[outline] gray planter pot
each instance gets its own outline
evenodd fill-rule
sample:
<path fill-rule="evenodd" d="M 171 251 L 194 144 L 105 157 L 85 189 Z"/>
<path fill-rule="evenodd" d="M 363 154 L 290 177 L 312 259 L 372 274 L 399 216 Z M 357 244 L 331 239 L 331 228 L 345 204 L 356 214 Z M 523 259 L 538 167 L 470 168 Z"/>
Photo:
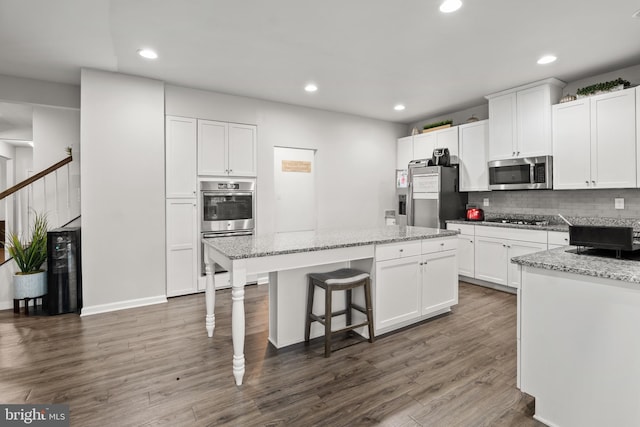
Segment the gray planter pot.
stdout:
<path fill-rule="evenodd" d="M 15 274 L 13 278 L 13 298 L 16 299 L 33 298 L 42 296 L 47 293 L 46 271 L 40 271 L 40 272 L 29 274 Z"/>

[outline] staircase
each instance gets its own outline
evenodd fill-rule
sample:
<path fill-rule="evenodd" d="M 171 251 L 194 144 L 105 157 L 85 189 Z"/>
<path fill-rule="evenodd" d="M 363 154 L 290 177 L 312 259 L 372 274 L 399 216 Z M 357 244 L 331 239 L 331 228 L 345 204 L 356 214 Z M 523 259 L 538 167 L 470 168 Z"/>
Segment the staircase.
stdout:
<path fill-rule="evenodd" d="M 6 219 L 3 230 L 0 224 L 0 310 L 12 308 L 13 304 L 11 285 L 12 277 L 17 268 L 16 264 L 10 258 L 5 243 L 6 236 L 13 231 L 21 237 L 29 232 L 33 217 L 36 212 L 46 213 L 50 229 L 58 228 L 78 220 L 80 215 L 80 183 L 79 168 L 73 162 L 71 152 L 67 157 L 40 172 L 33 175 L 23 181 L 0 193 L 0 201 L 5 200 L 6 204 Z"/>

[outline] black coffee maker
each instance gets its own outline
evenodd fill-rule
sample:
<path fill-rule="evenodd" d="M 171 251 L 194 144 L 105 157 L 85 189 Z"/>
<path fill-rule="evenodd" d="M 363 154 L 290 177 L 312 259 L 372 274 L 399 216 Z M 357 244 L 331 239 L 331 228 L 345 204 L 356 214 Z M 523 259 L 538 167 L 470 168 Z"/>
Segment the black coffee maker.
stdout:
<path fill-rule="evenodd" d="M 443 166 L 447 167 L 450 166 L 450 154 L 448 148 L 435 148 L 433 151 L 431 163 L 434 166 Z"/>

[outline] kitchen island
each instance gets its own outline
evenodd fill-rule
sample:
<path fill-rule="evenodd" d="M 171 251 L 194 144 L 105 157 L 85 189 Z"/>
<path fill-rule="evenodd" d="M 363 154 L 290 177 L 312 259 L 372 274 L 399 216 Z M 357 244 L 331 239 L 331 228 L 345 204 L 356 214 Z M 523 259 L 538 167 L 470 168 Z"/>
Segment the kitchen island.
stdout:
<path fill-rule="evenodd" d="M 232 288 L 232 315 L 233 373 L 237 385 L 241 385 L 245 369 L 244 346 L 245 327 L 244 320 L 244 287 L 249 274 L 269 273 L 269 340 L 278 347 L 299 342 L 304 325 L 304 316 L 300 322 L 299 313 L 305 311 L 306 293 L 306 273 L 310 271 L 322 272 L 344 267 L 357 268 L 371 273 L 374 304 L 374 319 L 376 335 L 449 311 L 451 306 L 457 304 L 457 244 L 456 231 L 418 227 L 385 226 L 377 228 L 350 230 L 331 230 L 203 239 L 206 255 L 206 314 L 205 325 L 209 337 L 213 336 L 215 320 L 214 262 L 230 272 Z M 297 329 L 291 333 L 291 326 Z"/>
<path fill-rule="evenodd" d="M 518 346 L 519 388 L 536 398 L 535 418 L 548 425 L 564 427 L 575 426 L 601 426 L 605 425 L 630 426 L 640 425 L 640 261 L 576 254 L 569 246 L 513 258 L 512 262 L 522 266 L 522 281 L 518 296 Z"/>

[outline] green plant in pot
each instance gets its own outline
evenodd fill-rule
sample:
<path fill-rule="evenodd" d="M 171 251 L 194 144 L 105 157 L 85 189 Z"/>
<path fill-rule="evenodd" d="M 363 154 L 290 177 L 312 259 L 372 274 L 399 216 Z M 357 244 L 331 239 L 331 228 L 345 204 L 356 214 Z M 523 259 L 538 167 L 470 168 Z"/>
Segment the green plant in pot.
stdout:
<path fill-rule="evenodd" d="M 39 213 L 35 213 L 30 231 L 30 240 L 23 240 L 15 233 L 10 233 L 9 238 L 7 243 L 9 254 L 16 262 L 20 271 L 15 273 L 13 283 L 13 299 L 35 298 L 47 294 L 46 273 L 41 268 L 47 258 L 47 233 L 48 225 L 46 215 Z"/>

